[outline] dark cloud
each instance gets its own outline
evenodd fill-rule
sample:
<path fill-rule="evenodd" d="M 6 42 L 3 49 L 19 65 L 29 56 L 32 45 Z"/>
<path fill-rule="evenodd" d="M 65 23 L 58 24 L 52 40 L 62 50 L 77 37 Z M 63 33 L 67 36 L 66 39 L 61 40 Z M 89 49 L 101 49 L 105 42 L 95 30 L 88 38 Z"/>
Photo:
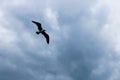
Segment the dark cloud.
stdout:
<path fill-rule="evenodd" d="M 103 27 L 107 24 L 108 18 L 108 12 L 106 6 L 101 6 L 95 13 L 90 10 L 97 4 L 97 0 L 85 0 L 87 1 L 81 0 L 68 1 L 59 0 L 53 1 L 55 0 L 36 1 L 30 0 L 28 5 L 28 0 L 15 1 L 17 0 L 12 0 L 12 3 L 8 3 L 7 0 L 1 2 L 0 17 L 1 26 L 0 31 L 0 41 L 2 42 L 0 46 L 0 80 L 7 80 L 9 79 L 14 80 L 106 80 L 114 78 L 113 72 L 117 74 L 114 69 L 120 67 L 117 65 L 116 67 L 111 64 L 115 64 L 114 61 L 118 61 L 117 55 L 111 55 L 116 52 L 110 48 L 108 44 L 101 35 Z M 45 41 L 43 36 L 37 36 L 35 33 L 36 29 L 30 20 L 36 20 L 42 22 L 50 36 L 50 45 L 47 45 Z"/>

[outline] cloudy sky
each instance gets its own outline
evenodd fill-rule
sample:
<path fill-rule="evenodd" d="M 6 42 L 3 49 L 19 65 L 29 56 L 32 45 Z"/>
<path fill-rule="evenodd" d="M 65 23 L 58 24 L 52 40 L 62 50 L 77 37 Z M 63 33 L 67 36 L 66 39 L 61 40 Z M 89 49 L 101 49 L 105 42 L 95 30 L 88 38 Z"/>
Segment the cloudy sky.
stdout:
<path fill-rule="evenodd" d="M 120 20 L 120 0 L 63 0 L 0 0 L 0 80 L 119 80 L 120 78 Z M 43 36 L 39 35 L 39 36 L 35 34 L 37 29 L 31 21 L 33 20 L 38 21 L 42 23 L 42 25 L 46 30 L 46 31 L 50 36 L 50 44 L 48 45 L 45 40 Z"/>

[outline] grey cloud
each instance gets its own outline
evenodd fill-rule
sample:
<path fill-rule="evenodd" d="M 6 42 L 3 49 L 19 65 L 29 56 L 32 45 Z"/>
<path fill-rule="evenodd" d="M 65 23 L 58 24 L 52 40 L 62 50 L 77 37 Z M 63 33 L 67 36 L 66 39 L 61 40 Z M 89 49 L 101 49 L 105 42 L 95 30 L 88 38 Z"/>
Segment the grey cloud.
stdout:
<path fill-rule="evenodd" d="M 1 55 L 0 64 L 1 64 L 0 69 L 0 79 L 5 80 L 11 79 L 20 80 L 82 80 L 105 80 L 109 79 L 112 74 L 112 72 L 111 68 L 108 63 L 111 63 L 111 59 L 108 55 L 107 53 L 111 53 L 113 51 L 106 50 L 106 46 L 107 46 L 101 38 L 99 33 L 100 33 L 102 27 L 106 24 L 107 20 L 107 16 L 108 12 L 102 8 L 98 10 L 99 12 L 94 15 L 90 10 L 96 2 L 96 0 L 91 0 L 93 1 L 88 0 L 84 1 L 83 0 L 67 1 L 60 0 L 54 1 L 55 0 L 49 1 L 50 0 L 40 1 L 36 1 L 30 0 L 28 5 L 26 0 L 24 1 L 19 4 L 15 4 L 9 3 L 8 7 L 7 5 L 2 5 L 3 12 L 4 12 L 6 17 L 2 17 L 6 19 L 1 20 L 5 24 L 1 24 L 2 27 L 5 27 L 5 29 L 8 29 L 15 34 L 15 39 L 13 39 L 13 41 L 8 44 L 4 42 L 4 38 L 0 38 L 4 43 L 0 48 L 0 57 Z M 47 45 L 44 40 L 42 36 L 37 36 L 33 33 L 37 30 L 31 22 L 33 19 L 37 20 L 43 23 L 44 26 L 46 26 L 46 29 L 50 29 L 48 31 L 50 35 L 51 39 L 51 41 L 50 45 Z M 51 10 L 51 14 L 55 12 L 56 12 L 57 16 L 56 17 L 54 13 L 55 20 L 52 25 L 48 25 L 53 18 L 49 18 L 48 22 L 47 20 L 46 9 L 50 9 Z M 60 29 L 56 30 L 51 27 L 54 23 L 57 24 Z M 3 48 L 3 45 L 14 45 L 12 46 L 4 46 Z M 7 3 L 7 0 L 5 0 L 3 4 Z M 8 36 L 7 35 L 7 39 L 11 38 Z M 103 70 L 105 70 L 103 72 L 99 72 Z M 13 38 L 13 35 L 10 37 Z M 8 33 L 7 31 L 6 34 Z"/>

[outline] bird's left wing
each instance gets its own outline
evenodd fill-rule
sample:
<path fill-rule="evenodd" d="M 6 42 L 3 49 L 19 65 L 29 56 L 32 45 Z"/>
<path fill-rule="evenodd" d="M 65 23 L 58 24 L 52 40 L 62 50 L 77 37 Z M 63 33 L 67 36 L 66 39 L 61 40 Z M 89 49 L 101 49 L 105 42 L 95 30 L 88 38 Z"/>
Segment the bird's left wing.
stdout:
<path fill-rule="evenodd" d="M 39 30 L 43 30 L 42 29 L 41 23 L 35 21 L 31 21 L 36 24 Z"/>
<path fill-rule="evenodd" d="M 46 32 L 42 32 L 42 33 L 46 39 L 46 40 L 49 45 L 49 36 Z"/>

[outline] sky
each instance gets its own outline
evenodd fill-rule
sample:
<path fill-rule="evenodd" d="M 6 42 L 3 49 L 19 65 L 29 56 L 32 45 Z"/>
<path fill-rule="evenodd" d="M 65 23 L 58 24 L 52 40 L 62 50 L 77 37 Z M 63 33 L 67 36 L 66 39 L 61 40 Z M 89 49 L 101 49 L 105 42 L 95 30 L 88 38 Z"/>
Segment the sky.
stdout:
<path fill-rule="evenodd" d="M 119 80 L 120 78 L 120 26 L 119 28 L 120 22 L 120 11 L 119 6 L 120 0 L 62 0 L 6 0 L 0 0 L 0 80 Z M 37 27 L 31 21 L 34 20 L 40 22 L 50 37 L 50 44 L 48 45 L 45 40 L 44 36 L 40 35 L 36 35 Z"/>

